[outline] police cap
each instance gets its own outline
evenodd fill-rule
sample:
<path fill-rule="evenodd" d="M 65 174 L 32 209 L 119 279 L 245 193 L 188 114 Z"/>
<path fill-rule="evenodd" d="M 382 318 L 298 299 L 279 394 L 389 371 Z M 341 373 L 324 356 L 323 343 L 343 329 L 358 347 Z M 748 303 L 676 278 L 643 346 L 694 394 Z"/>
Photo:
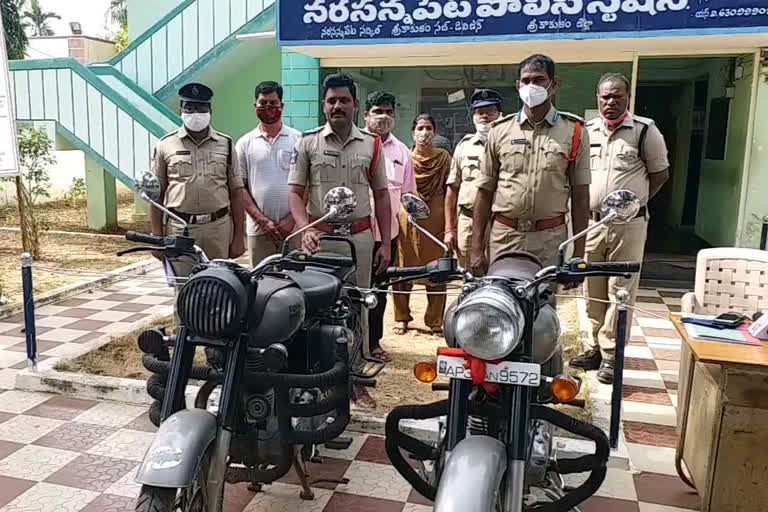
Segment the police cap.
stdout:
<path fill-rule="evenodd" d="M 500 107 L 502 103 L 502 98 L 501 94 L 494 90 L 490 89 L 477 89 L 471 97 L 471 108 L 475 109 L 487 106 L 495 105 Z"/>
<path fill-rule="evenodd" d="M 189 83 L 179 88 L 178 95 L 180 100 L 184 101 L 202 103 L 210 103 L 213 96 L 213 91 L 208 87 L 199 83 Z"/>

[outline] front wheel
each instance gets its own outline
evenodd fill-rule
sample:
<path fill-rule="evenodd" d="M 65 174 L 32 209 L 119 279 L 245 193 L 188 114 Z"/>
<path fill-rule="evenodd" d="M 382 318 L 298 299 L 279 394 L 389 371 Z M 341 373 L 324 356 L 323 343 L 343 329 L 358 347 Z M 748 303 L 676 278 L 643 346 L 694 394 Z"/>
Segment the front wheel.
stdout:
<path fill-rule="evenodd" d="M 207 486 L 209 474 L 212 450 L 210 448 L 200 461 L 194 479 L 189 487 L 180 489 L 159 487 L 147 485 L 142 485 L 139 497 L 137 498 L 135 512 L 208 512 L 210 497 Z M 218 510 L 222 511 L 223 499 L 223 485 L 221 491 Z"/>

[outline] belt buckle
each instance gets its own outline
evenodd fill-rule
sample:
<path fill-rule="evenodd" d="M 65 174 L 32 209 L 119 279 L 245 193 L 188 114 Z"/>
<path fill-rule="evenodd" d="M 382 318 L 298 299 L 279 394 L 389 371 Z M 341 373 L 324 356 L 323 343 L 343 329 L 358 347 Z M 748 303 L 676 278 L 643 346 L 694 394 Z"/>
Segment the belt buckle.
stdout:
<path fill-rule="evenodd" d="M 211 222 L 212 216 L 212 214 L 204 214 L 202 215 L 197 215 L 196 218 L 196 223 L 199 224 L 203 224 Z"/>
<path fill-rule="evenodd" d="M 518 231 L 523 232 L 529 232 L 535 230 L 533 229 L 535 225 L 534 221 L 527 219 L 521 219 L 519 220 L 518 221 Z"/>
<path fill-rule="evenodd" d="M 352 229 L 351 223 L 331 223 L 331 234 L 337 236 L 351 236 L 351 227 Z"/>

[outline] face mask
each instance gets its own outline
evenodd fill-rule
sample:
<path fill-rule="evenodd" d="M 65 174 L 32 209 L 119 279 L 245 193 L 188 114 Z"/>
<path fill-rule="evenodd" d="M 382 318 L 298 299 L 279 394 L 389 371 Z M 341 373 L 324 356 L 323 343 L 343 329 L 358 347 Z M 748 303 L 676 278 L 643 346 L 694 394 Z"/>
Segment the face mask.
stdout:
<path fill-rule="evenodd" d="M 549 95 L 548 87 L 546 88 L 533 84 L 529 84 L 519 87 L 519 95 L 524 104 L 531 108 L 533 108 L 542 104 L 548 99 Z"/>
<path fill-rule="evenodd" d="M 261 122 L 265 124 L 274 124 L 281 120 L 282 108 L 280 107 L 268 106 L 266 107 L 259 107 L 256 109 L 256 113 Z"/>
<path fill-rule="evenodd" d="M 420 132 L 415 132 L 414 137 L 414 141 L 417 145 L 421 145 L 426 146 L 431 145 L 435 135 L 435 133 L 431 131 L 418 131 Z"/>
<path fill-rule="evenodd" d="M 394 118 L 386 114 L 380 114 L 376 115 L 369 115 L 367 123 L 369 130 L 378 135 L 382 136 L 390 133 L 394 125 Z"/>
<path fill-rule="evenodd" d="M 181 116 L 184 125 L 189 131 L 198 132 L 203 130 L 209 126 L 211 114 L 209 113 L 182 113 Z"/>
<path fill-rule="evenodd" d="M 623 120 L 627 118 L 628 114 L 628 112 L 624 112 L 624 113 L 615 119 L 609 119 L 601 115 L 601 116 L 606 124 L 610 126 L 614 126 L 619 124 L 624 121 Z"/>
<path fill-rule="evenodd" d="M 489 132 L 491 128 L 491 124 L 489 123 L 475 123 L 476 133 L 482 137 L 486 137 Z"/>

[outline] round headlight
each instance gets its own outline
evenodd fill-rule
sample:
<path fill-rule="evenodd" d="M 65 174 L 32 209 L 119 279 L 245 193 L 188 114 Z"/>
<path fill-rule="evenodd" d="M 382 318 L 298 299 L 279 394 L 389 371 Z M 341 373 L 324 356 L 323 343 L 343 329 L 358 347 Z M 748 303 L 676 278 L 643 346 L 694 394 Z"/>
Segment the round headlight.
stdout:
<path fill-rule="evenodd" d="M 214 266 L 195 274 L 188 280 L 179 293 L 176 302 L 176 309 L 180 320 L 194 335 L 210 338 L 230 338 L 238 335 L 247 310 L 248 296 L 246 289 L 238 277 L 230 268 Z"/>
<path fill-rule="evenodd" d="M 485 360 L 499 359 L 509 354 L 518 344 L 522 336 L 525 324 L 524 314 L 518 302 L 508 293 L 496 286 L 486 286 L 469 295 L 457 309 L 454 319 L 455 334 L 458 345 L 472 355 Z"/>

